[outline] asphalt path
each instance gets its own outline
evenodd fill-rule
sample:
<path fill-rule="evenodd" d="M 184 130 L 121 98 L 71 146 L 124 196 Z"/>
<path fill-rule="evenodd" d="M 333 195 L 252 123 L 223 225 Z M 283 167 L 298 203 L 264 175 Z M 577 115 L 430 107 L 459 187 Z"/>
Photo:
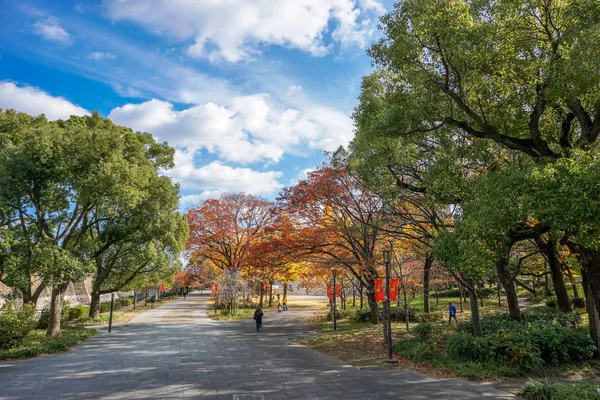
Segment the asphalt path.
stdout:
<path fill-rule="evenodd" d="M 212 400 L 379 399 L 515 399 L 512 395 L 477 383 L 454 379 L 436 379 L 410 370 L 363 370 L 352 367 L 296 343 L 292 340 L 315 334 L 301 322 L 308 309 L 291 309 L 287 312 L 266 312 L 262 332 L 257 332 L 251 319 L 232 322 L 211 320 L 206 315 L 206 297 L 192 292 L 188 297 L 138 315 L 127 324 L 113 326 L 113 333 L 101 333 L 65 353 L 26 360 L 0 362 L 0 399 L 208 399 Z"/>

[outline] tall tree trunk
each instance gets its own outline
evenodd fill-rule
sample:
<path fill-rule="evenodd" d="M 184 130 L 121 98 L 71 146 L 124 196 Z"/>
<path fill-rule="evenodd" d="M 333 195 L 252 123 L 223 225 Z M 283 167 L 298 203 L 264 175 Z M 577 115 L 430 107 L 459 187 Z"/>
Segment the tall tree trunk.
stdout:
<path fill-rule="evenodd" d="M 543 242 L 540 238 L 536 239 L 536 243 L 547 259 L 557 300 L 558 308 L 563 311 L 571 311 L 571 306 L 565 284 L 560 261 L 558 257 L 556 242 L 550 239 L 546 242 Z"/>
<path fill-rule="evenodd" d="M 423 269 L 423 288 L 424 310 L 425 314 L 430 312 L 429 300 L 430 284 L 430 277 L 431 269 L 433 262 L 433 258 L 430 254 L 426 254 L 425 261 Z"/>
<path fill-rule="evenodd" d="M 59 336 L 61 332 L 61 315 L 63 304 L 63 296 L 69 283 L 63 284 L 53 288 L 51 294 L 51 300 L 48 325 L 46 335 L 52 337 Z"/>
<path fill-rule="evenodd" d="M 474 287 L 468 288 L 467 286 L 467 290 L 469 294 L 470 302 L 470 306 L 472 315 L 473 335 L 476 336 L 482 336 L 482 331 L 480 319 L 479 304 L 478 304 L 476 291 Z"/>
<path fill-rule="evenodd" d="M 373 279 L 369 279 L 368 284 L 369 284 L 367 296 L 368 302 L 370 309 L 371 314 L 370 317 L 370 321 L 372 324 L 376 324 L 379 322 L 378 307 L 375 296 L 375 282 Z"/>
<path fill-rule="evenodd" d="M 273 297 L 273 285 L 274 281 L 271 281 L 269 284 L 269 307 L 273 306 L 272 305 Z"/>
<path fill-rule="evenodd" d="M 98 318 L 100 313 L 100 295 L 98 291 L 92 290 L 91 297 L 90 306 L 88 316 L 92 318 Z"/>
<path fill-rule="evenodd" d="M 260 297 L 259 304 L 261 308 L 263 307 L 264 289 L 262 282 L 260 285 L 259 294 L 260 292 Z"/>
<path fill-rule="evenodd" d="M 596 347 L 600 349 L 600 320 L 599 316 L 600 304 L 600 250 L 589 249 L 572 243 L 567 243 L 567 245 L 572 252 L 576 254 L 582 266 L 582 276 L 583 286 L 586 298 L 586 302 L 589 321 L 589 327 L 590 335 Z M 596 350 L 595 358 L 600 358 L 600 352 Z"/>
<path fill-rule="evenodd" d="M 508 250 L 507 253 L 499 258 L 496 262 L 496 267 L 499 279 L 506 293 L 508 307 L 509 309 L 509 314 L 510 318 L 516 321 L 521 321 L 521 312 L 519 306 L 516 288 L 509 270 L 509 263 Z"/>
<path fill-rule="evenodd" d="M 287 282 L 284 282 L 283 289 L 283 298 L 287 298 L 288 284 Z"/>
<path fill-rule="evenodd" d="M 364 307 L 363 295 L 364 289 L 364 287 L 361 281 L 360 284 L 359 288 L 360 306 L 361 311 Z"/>

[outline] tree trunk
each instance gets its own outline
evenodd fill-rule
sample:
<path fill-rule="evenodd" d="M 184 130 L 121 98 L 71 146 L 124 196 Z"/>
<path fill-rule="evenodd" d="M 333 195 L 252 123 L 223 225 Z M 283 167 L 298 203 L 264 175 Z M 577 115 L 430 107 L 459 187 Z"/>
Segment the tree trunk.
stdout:
<path fill-rule="evenodd" d="M 558 308 L 563 311 L 571 311 L 571 307 L 562 272 L 561 264 L 557 254 L 557 245 L 552 239 L 547 242 L 544 242 L 539 239 L 536 239 L 536 243 L 540 249 L 545 255 L 548 261 L 554 289 L 556 295 Z"/>
<path fill-rule="evenodd" d="M 516 321 L 521 321 L 521 316 L 516 289 L 509 270 L 509 261 L 508 254 L 507 254 L 500 257 L 496 262 L 496 267 L 499 279 L 504 289 L 505 289 L 510 318 Z"/>
<path fill-rule="evenodd" d="M 48 325 L 46 335 L 53 337 L 59 336 L 61 332 L 61 315 L 63 304 L 63 296 L 68 284 L 64 284 L 53 288 L 51 294 L 51 300 Z"/>
<path fill-rule="evenodd" d="M 569 266 L 566 263 L 562 265 L 565 267 L 565 268 L 570 282 L 573 290 L 573 294 L 576 298 L 580 297 L 578 291 L 578 289 L 576 281 Z"/>
<path fill-rule="evenodd" d="M 582 277 L 584 292 L 586 299 L 587 310 L 589 319 L 589 327 L 590 335 L 597 349 L 600 348 L 600 320 L 599 316 L 600 304 L 600 250 L 588 249 L 572 243 L 567 243 L 570 250 L 576 254 L 582 266 Z M 595 351 L 595 358 L 600 358 L 600 351 Z"/>
<path fill-rule="evenodd" d="M 287 298 L 288 284 L 287 282 L 284 282 L 283 289 L 283 298 Z"/>
<path fill-rule="evenodd" d="M 98 291 L 92 290 L 88 316 L 91 318 L 98 318 L 100 313 L 100 295 Z"/>
<path fill-rule="evenodd" d="M 482 331 L 480 319 L 479 304 L 478 306 L 477 296 L 475 288 L 467 288 L 469 294 L 470 302 L 470 306 L 472 315 L 473 335 L 476 336 L 482 336 Z"/>
<path fill-rule="evenodd" d="M 363 296 L 364 288 L 362 282 L 360 282 L 359 290 L 359 294 L 360 300 L 359 298 L 360 304 L 360 309 L 362 310 L 364 307 Z"/>
<path fill-rule="evenodd" d="M 431 269 L 433 262 L 433 258 L 431 255 L 427 254 L 425 258 L 425 263 L 423 269 L 423 290 L 424 310 L 425 314 L 430 312 L 429 300 L 430 284 L 430 275 Z"/>
<path fill-rule="evenodd" d="M 264 289 L 264 288 L 262 284 L 261 283 L 260 290 L 260 297 L 259 304 L 262 309 L 263 306 Z"/>
<path fill-rule="evenodd" d="M 376 324 L 379 322 L 378 307 L 375 296 L 375 281 L 371 279 L 368 281 L 369 284 L 367 296 L 368 302 L 370 309 L 371 314 L 370 319 L 371 324 Z"/>

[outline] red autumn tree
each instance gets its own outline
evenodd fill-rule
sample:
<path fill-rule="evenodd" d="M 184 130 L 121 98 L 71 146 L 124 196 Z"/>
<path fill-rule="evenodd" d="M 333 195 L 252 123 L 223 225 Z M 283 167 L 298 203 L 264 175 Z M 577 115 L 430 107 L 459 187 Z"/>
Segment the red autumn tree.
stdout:
<path fill-rule="evenodd" d="M 318 262 L 330 269 L 334 266 L 345 270 L 352 275 L 367 289 L 369 305 L 371 310 L 371 322 L 376 323 L 378 319 L 377 305 L 375 301 L 375 280 L 378 275 L 378 266 L 381 262 L 378 247 L 386 244 L 381 240 L 383 235 L 378 226 L 385 223 L 386 216 L 383 212 L 384 205 L 379 197 L 359 184 L 343 165 L 325 165 L 319 169 L 308 174 L 307 179 L 299 181 L 295 186 L 283 190 L 278 201 L 280 205 L 290 217 L 296 227 L 295 238 L 292 242 L 295 254 L 314 262 Z"/>
<path fill-rule="evenodd" d="M 249 250 L 265 233 L 266 227 L 271 226 L 275 218 L 273 204 L 266 200 L 250 195 L 242 194 L 226 194 L 217 199 L 208 199 L 200 206 L 189 211 L 188 216 L 190 233 L 186 248 L 187 255 L 191 264 L 199 264 L 206 259 L 210 260 L 215 266 L 223 270 L 238 271 L 246 264 L 249 258 Z"/>

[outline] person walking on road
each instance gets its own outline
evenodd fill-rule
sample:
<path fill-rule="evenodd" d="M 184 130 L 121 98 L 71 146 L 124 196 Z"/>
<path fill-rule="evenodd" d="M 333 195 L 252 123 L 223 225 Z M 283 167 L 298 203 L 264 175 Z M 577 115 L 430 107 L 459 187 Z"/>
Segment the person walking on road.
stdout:
<path fill-rule="evenodd" d="M 156 298 L 155 294 L 152 294 L 150 301 L 151 303 L 151 309 L 154 309 L 155 304 L 156 300 Z"/>
<path fill-rule="evenodd" d="M 282 309 L 283 311 L 287 311 L 288 310 L 287 303 L 287 298 L 285 297 L 283 297 L 282 304 Z"/>
<path fill-rule="evenodd" d="M 254 320 L 256 321 L 256 325 L 257 331 L 260 331 L 262 328 L 262 320 L 264 313 L 259 305 L 256 309 L 254 315 Z"/>
<path fill-rule="evenodd" d="M 448 311 L 449 309 L 449 324 L 451 324 L 453 318 L 456 323 L 457 323 L 456 312 L 456 308 L 453 304 L 451 301 L 449 304 Z"/>

